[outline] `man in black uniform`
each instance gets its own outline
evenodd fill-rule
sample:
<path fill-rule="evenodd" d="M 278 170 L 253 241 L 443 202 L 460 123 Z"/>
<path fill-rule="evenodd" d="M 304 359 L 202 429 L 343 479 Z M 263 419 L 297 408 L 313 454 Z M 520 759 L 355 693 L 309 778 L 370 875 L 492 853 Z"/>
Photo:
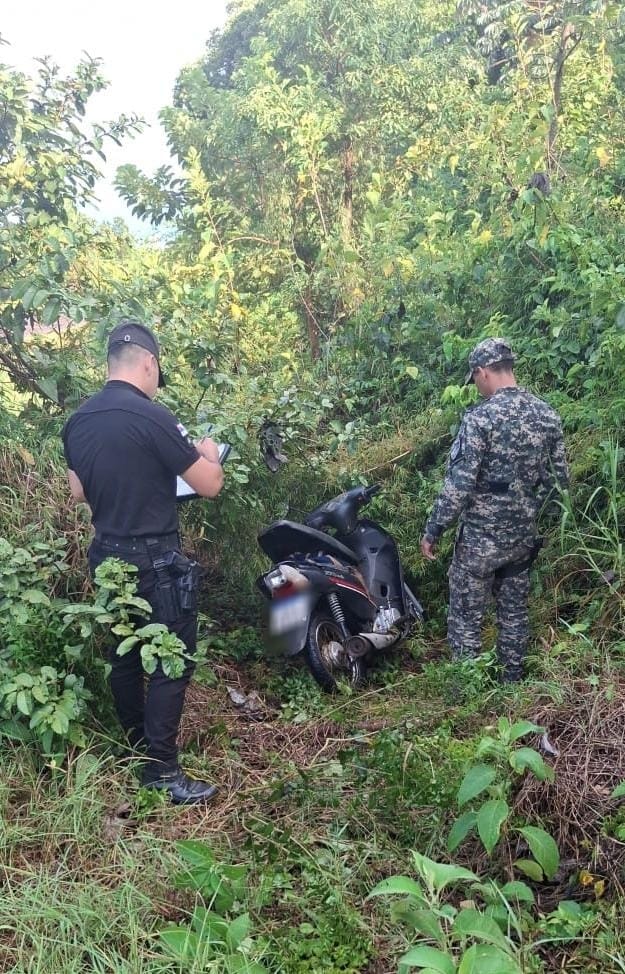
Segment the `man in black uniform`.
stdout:
<path fill-rule="evenodd" d="M 207 438 L 193 444 L 184 428 L 167 408 L 152 401 L 159 387 L 166 384 L 160 368 L 158 343 L 150 329 L 135 321 L 123 320 L 110 334 L 108 344 L 108 381 L 102 390 L 87 401 L 70 417 L 62 433 L 71 492 L 75 500 L 89 503 L 95 535 L 88 553 L 91 573 L 108 557 L 117 557 L 138 567 L 138 595 L 148 601 L 154 610 L 150 621 L 163 623 L 184 642 L 190 657 L 196 652 L 197 614 L 194 574 L 195 564 L 180 554 L 175 480 L 179 474 L 199 496 L 215 497 L 224 485 L 217 444 Z M 138 646 L 122 657 L 111 653 L 111 686 L 118 716 L 132 746 L 145 746 L 144 786 L 166 790 L 176 804 L 209 801 L 218 790 L 213 785 L 187 777 L 179 767 L 176 740 L 187 686 L 194 666 L 188 661 L 182 678 L 167 678 L 160 665 L 149 678 L 146 690 Z"/>

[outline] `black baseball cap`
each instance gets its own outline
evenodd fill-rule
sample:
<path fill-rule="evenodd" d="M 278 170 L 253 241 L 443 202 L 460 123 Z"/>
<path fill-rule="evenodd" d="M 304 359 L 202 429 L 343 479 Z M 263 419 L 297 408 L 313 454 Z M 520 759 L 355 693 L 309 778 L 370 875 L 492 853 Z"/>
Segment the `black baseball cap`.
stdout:
<path fill-rule="evenodd" d="M 159 379 L 158 386 L 163 387 L 167 384 L 160 363 L 160 349 L 158 341 L 150 328 L 134 320 L 124 319 L 110 332 L 108 340 L 108 352 L 113 347 L 120 344 L 133 344 L 143 348 L 156 357 L 159 371 Z"/>

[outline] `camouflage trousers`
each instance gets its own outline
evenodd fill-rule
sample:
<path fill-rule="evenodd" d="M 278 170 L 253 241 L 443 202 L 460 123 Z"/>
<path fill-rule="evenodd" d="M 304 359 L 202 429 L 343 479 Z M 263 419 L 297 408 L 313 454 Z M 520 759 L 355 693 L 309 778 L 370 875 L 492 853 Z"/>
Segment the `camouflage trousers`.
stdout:
<path fill-rule="evenodd" d="M 533 554 L 532 542 L 511 547 L 500 546 L 489 538 L 471 538 L 470 544 L 459 534 L 448 575 L 450 594 L 448 620 L 448 639 L 454 659 L 477 656 L 482 648 L 481 631 L 484 614 L 493 598 L 495 602 L 497 631 L 497 654 L 506 680 L 519 680 L 522 676 L 529 635 L 528 605 L 529 589 L 529 565 L 518 573 L 517 566 L 521 567 Z"/>

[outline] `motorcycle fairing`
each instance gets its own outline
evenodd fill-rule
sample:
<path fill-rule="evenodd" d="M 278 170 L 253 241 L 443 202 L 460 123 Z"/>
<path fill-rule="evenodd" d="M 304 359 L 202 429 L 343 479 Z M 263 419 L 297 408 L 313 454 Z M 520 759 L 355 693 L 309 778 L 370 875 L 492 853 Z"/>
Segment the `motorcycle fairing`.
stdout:
<path fill-rule="evenodd" d="M 405 609 L 403 573 L 396 543 L 393 537 L 376 523 L 363 517 L 349 535 L 342 537 L 343 542 L 347 543 L 356 555 L 359 569 L 362 574 L 367 588 L 376 605 L 385 605 L 395 607 L 404 614 Z"/>

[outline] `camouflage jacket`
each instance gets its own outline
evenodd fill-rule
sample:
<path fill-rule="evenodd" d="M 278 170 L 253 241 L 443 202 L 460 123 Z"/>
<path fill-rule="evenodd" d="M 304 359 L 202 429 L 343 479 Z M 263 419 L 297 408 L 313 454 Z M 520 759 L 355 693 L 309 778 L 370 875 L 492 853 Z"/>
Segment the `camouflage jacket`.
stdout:
<path fill-rule="evenodd" d="M 557 483 L 563 488 L 569 483 L 561 423 L 557 414 L 547 403 L 521 388 L 507 386 L 466 412 L 450 452 L 444 486 L 436 501 L 425 529 L 425 536 L 434 541 L 459 518 L 467 534 L 493 537 L 502 544 L 515 544 L 535 537 L 537 515 L 542 505 Z"/>

